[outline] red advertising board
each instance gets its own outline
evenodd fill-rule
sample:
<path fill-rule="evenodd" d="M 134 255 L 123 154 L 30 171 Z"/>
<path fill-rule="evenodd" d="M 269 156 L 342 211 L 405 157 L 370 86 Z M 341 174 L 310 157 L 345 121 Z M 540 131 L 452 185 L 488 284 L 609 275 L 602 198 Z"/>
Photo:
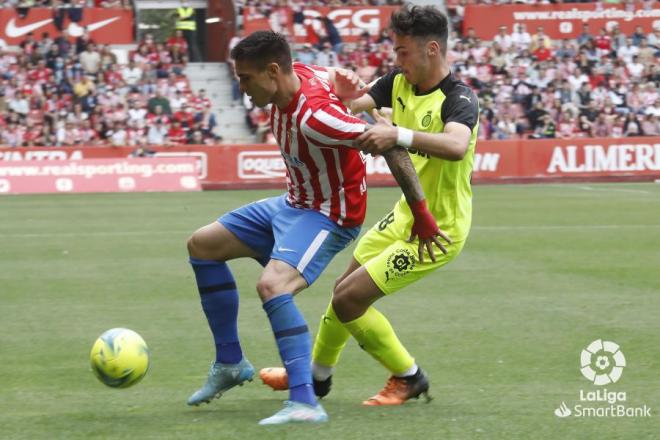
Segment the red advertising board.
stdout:
<path fill-rule="evenodd" d="M 474 164 L 473 182 L 529 182 L 618 179 L 645 180 L 660 179 L 660 137 L 639 137 L 635 138 L 603 138 L 490 141 L 478 141 Z M 194 161 L 196 173 L 203 187 L 208 189 L 285 188 L 285 167 L 276 145 L 222 145 L 216 146 L 155 147 L 155 158 L 184 159 Z M 78 148 L 0 148 L 0 180 L 14 164 L 48 160 L 61 161 L 108 157 L 125 158 L 132 152 L 133 148 L 101 147 L 82 147 Z M 387 186 L 395 183 L 383 158 L 367 156 L 366 161 L 368 184 L 372 186 Z"/>
<path fill-rule="evenodd" d="M 646 34 L 653 32 L 653 26 L 660 18 L 660 9 L 657 2 L 650 2 L 650 8 L 645 8 L 645 3 L 641 1 L 625 5 L 596 2 L 590 3 L 543 4 L 525 5 L 521 4 L 503 5 L 477 5 L 471 4 L 466 6 L 463 27 L 464 32 L 473 27 L 479 39 L 490 40 L 497 34 L 499 27 L 503 25 L 507 26 L 507 32 L 511 34 L 514 22 L 525 24 L 529 33 L 533 34 L 539 26 L 543 27 L 544 33 L 553 39 L 575 38 L 582 32 L 582 23 L 589 23 L 591 35 L 598 35 L 599 30 L 604 27 L 609 28 L 617 24 L 623 34 L 628 35 L 632 34 L 636 26 L 641 25 Z"/>
<path fill-rule="evenodd" d="M 200 189 L 197 165 L 194 158 L 107 158 L 101 159 L 60 160 L 55 161 L 37 160 L 39 161 L 27 160 L 0 162 L 0 194 L 57 193 L 118 192 L 169 191 L 195 191 Z"/>
<path fill-rule="evenodd" d="M 344 42 L 354 42 L 359 40 L 360 35 L 366 32 L 372 35 L 376 35 L 389 26 L 390 14 L 399 8 L 392 6 L 368 7 L 323 7 L 311 6 L 305 8 L 303 12 L 306 19 L 326 16 L 330 18 L 340 34 Z M 298 24 L 293 24 L 293 12 L 291 8 L 285 7 L 278 8 L 268 17 L 263 16 L 251 8 L 245 7 L 244 12 L 244 27 L 246 35 L 258 30 L 264 30 L 271 29 L 282 32 L 282 31 L 294 36 L 294 42 L 303 43 L 307 41 L 307 32 L 305 26 Z"/>
<path fill-rule="evenodd" d="M 96 43 L 105 44 L 128 44 L 133 42 L 133 10 L 104 8 L 84 8 L 82 12 L 82 19 L 78 22 L 74 22 L 69 18 L 67 9 L 63 9 L 64 17 L 62 24 L 62 28 L 67 31 L 71 37 L 78 37 L 82 35 L 85 27 L 89 30 L 91 37 Z M 17 45 L 25 39 L 31 31 L 36 39 L 40 41 L 42 33 L 48 32 L 52 39 L 61 34 L 55 25 L 54 10 L 47 8 L 30 8 L 26 17 L 20 18 L 13 8 L 1 8 L 0 13 L 0 38 L 4 39 L 9 45 Z"/>

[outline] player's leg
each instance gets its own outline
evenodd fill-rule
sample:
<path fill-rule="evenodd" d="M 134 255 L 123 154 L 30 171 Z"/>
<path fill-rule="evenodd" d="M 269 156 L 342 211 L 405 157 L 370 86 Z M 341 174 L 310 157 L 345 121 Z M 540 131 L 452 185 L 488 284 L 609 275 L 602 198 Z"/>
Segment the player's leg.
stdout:
<path fill-rule="evenodd" d="M 413 397 L 425 394 L 428 400 L 428 380 L 398 338 L 387 318 L 372 306 L 373 302 L 385 296 L 396 292 L 433 272 L 455 258 L 463 247 L 463 242 L 457 242 L 448 247 L 449 254 L 439 254 L 434 262 L 419 263 L 416 259 L 417 244 L 398 239 L 394 241 L 378 255 L 347 277 L 337 288 L 333 297 L 333 306 L 340 319 L 362 347 L 390 371 L 392 375 L 384 389 L 376 395 L 364 402 L 365 405 L 398 405 Z"/>
<path fill-rule="evenodd" d="M 338 319 L 331 301 L 321 319 L 317 336 L 314 343 L 312 361 L 313 381 L 315 393 L 318 397 L 323 397 L 329 393 L 332 382 L 332 375 L 349 337 L 350 333 Z M 362 263 L 366 262 L 380 254 L 395 238 L 390 228 L 386 228 L 393 220 L 391 212 L 380 222 L 375 225 L 367 234 L 360 239 L 351 262 L 346 270 L 336 281 L 334 291 L 343 280 L 355 271 L 360 268 Z M 275 390 L 283 390 L 288 389 L 288 384 L 286 372 L 283 368 L 272 367 L 262 369 L 259 374 L 263 382 Z"/>
<path fill-rule="evenodd" d="M 312 385 L 311 364 L 311 341 L 309 331 L 305 320 L 293 301 L 293 295 L 314 282 L 337 252 L 345 248 L 357 235 L 359 228 L 344 229 L 317 212 L 289 208 L 278 215 L 274 224 L 276 242 L 271 260 L 266 267 L 258 284 L 257 288 L 270 321 L 282 361 L 288 376 L 290 400 L 284 409 L 267 419 L 262 420 L 260 424 L 277 424 L 295 421 L 326 421 L 327 416 L 315 398 Z"/>
<path fill-rule="evenodd" d="M 203 310 L 206 316 L 213 336 L 216 349 L 216 357 L 211 366 L 206 383 L 188 399 L 188 405 L 198 405 L 203 402 L 208 402 L 233 387 L 241 384 L 246 380 L 252 380 L 254 369 L 248 360 L 244 358 L 239 340 L 237 325 L 239 297 L 235 280 L 226 261 L 242 257 L 250 257 L 261 259 L 263 254 L 267 255 L 274 241 L 270 230 L 269 219 L 278 211 L 280 202 L 278 197 L 247 205 L 222 217 L 218 221 L 198 229 L 188 240 L 188 248 L 191 264 L 194 271 Z"/>
<path fill-rule="evenodd" d="M 314 392 L 317 397 L 324 397 L 329 393 L 332 382 L 332 375 L 341 353 L 351 335 L 337 318 L 330 303 L 321 318 L 317 335 L 312 349 L 312 372 Z M 289 389 L 288 376 L 285 367 L 268 367 L 260 370 L 259 374 L 264 384 L 277 391 Z M 345 272 L 335 281 L 335 287 L 347 276 L 361 265 L 353 258 Z"/>

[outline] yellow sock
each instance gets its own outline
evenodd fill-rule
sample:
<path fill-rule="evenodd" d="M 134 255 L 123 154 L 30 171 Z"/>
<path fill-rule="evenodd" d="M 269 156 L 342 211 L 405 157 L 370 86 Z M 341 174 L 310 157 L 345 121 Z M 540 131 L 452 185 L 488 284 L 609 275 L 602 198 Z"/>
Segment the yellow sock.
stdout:
<path fill-rule="evenodd" d="M 378 361 L 393 374 L 400 374 L 411 368 L 415 362 L 411 356 L 399 340 L 387 318 L 373 307 L 370 307 L 361 317 L 349 322 L 343 324 L 356 339 L 362 348 Z"/>
<path fill-rule="evenodd" d="M 338 362 L 341 353 L 350 337 L 350 333 L 342 324 L 337 317 L 330 302 L 324 315 L 322 316 L 317 335 L 313 346 L 312 359 L 314 363 L 324 366 L 331 367 L 335 366 Z"/>

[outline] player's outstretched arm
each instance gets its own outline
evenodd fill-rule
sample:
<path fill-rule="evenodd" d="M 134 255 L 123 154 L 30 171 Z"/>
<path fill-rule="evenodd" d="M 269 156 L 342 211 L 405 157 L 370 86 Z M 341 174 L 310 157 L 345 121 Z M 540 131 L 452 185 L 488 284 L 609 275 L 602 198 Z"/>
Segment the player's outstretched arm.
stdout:
<path fill-rule="evenodd" d="M 376 80 L 367 85 L 354 71 L 338 68 L 328 68 L 328 79 L 333 84 L 337 97 L 349 107 L 352 113 L 356 115 L 364 111 L 368 111 L 375 108 L 376 104 L 372 97 L 367 94 Z"/>
<path fill-rule="evenodd" d="M 428 210 L 422 188 L 414 166 L 406 149 L 396 144 L 396 137 L 393 142 L 387 144 L 387 148 L 382 148 L 379 152 L 385 159 L 391 171 L 403 193 L 414 217 L 414 221 L 410 237 L 411 241 L 419 236 L 419 243 L 418 252 L 420 261 L 424 261 L 424 248 L 428 251 L 431 260 L 435 262 L 435 256 L 432 245 L 435 243 L 445 255 L 447 251 L 438 238 L 439 236 L 451 244 L 450 238 L 440 231 L 434 218 Z M 378 142 L 381 138 L 378 133 L 393 128 L 392 124 L 377 113 L 373 113 L 377 124 L 371 127 L 357 139 L 356 146 L 367 149 L 375 143 L 382 147 L 386 144 Z"/>
<path fill-rule="evenodd" d="M 428 251 L 431 261 L 436 262 L 433 246 L 434 242 L 445 255 L 448 251 L 438 239 L 439 236 L 451 244 L 450 238 L 438 229 L 435 219 L 428 209 L 423 191 L 413 164 L 408 153 L 403 147 L 396 146 L 382 153 L 382 154 L 404 195 L 414 217 L 414 221 L 409 240 L 412 241 L 419 236 L 418 254 L 420 262 L 424 262 L 424 248 Z"/>

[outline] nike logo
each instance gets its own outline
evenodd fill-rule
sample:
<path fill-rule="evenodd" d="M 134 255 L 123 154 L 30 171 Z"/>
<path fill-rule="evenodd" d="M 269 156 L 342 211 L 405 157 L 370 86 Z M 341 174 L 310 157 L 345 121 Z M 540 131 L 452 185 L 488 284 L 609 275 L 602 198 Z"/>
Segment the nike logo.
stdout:
<path fill-rule="evenodd" d="M 401 97 L 397 97 L 397 101 L 399 102 L 402 107 L 402 110 L 405 111 L 405 108 L 406 106 L 402 100 Z"/>
<path fill-rule="evenodd" d="M 8 37 L 13 38 L 19 38 L 42 27 L 47 25 L 53 21 L 53 19 L 47 19 L 21 26 L 16 24 L 16 19 L 12 18 L 7 24 L 5 32 Z M 120 19 L 120 17 L 111 17 L 113 18 L 106 19 L 93 23 L 82 26 L 78 25 L 75 23 L 71 23 L 67 29 L 72 36 L 79 36 L 83 34 L 85 28 L 90 32 L 97 30 L 110 24 Z"/>
<path fill-rule="evenodd" d="M 53 21 L 53 19 L 47 19 L 22 26 L 16 26 L 16 19 L 12 18 L 8 23 L 6 27 L 6 35 L 11 38 L 18 38 L 31 32 L 39 28 L 44 26 Z"/>
<path fill-rule="evenodd" d="M 471 99 L 469 97 L 462 95 L 460 95 L 460 98 L 462 98 L 466 100 L 471 103 Z"/>
<path fill-rule="evenodd" d="M 284 363 L 285 366 L 288 366 L 301 359 L 303 358 L 294 358 L 296 359 L 289 360 L 285 360 Z"/>
<path fill-rule="evenodd" d="M 296 252 L 296 250 L 287 248 L 279 247 L 278 247 L 277 251 L 280 252 Z"/>
<path fill-rule="evenodd" d="M 94 31 L 107 25 L 119 19 L 121 17 L 113 17 L 108 19 L 102 20 L 98 22 L 86 25 L 81 26 L 73 22 L 69 24 L 67 30 L 70 35 L 74 37 L 78 37 L 83 35 L 86 28 L 90 32 Z"/>

